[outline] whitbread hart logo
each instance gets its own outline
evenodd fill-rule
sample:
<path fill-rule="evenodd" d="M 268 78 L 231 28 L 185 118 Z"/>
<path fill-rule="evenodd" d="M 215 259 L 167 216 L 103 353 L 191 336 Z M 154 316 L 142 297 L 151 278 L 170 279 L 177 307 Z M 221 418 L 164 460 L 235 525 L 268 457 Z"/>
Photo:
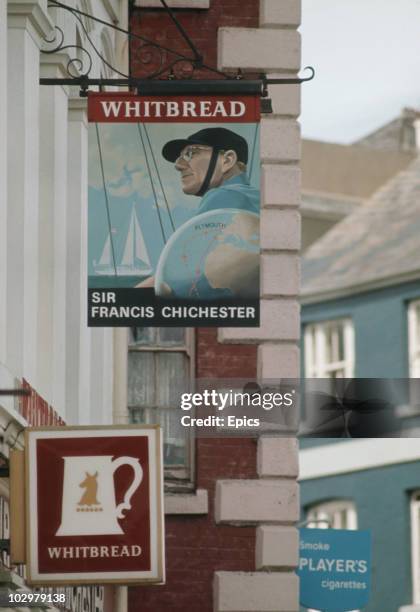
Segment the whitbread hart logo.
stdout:
<path fill-rule="evenodd" d="M 124 533 L 118 520 L 124 518 L 125 512 L 131 510 L 131 498 L 140 485 L 143 477 L 143 471 L 137 458 L 131 457 L 120 457 L 115 459 L 111 456 L 98 456 L 92 457 L 80 456 L 64 457 L 64 479 L 62 499 L 62 513 L 61 524 L 55 535 L 62 536 L 85 535 L 120 534 Z M 116 470 L 124 465 L 132 467 L 134 473 L 134 477 L 124 496 L 123 502 L 117 505 L 114 476 Z M 84 491 L 81 495 L 80 488 Z"/>

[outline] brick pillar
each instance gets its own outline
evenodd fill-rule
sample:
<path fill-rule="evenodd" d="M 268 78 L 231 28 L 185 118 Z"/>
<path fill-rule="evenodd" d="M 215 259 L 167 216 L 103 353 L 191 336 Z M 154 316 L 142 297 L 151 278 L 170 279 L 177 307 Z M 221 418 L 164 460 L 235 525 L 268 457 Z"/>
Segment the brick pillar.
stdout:
<path fill-rule="evenodd" d="M 299 374 L 299 309 L 298 302 L 299 280 L 300 219 L 298 211 L 300 186 L 300 130 L 296 119 L 300 109 L 299 87 L 295 85 L 276 85 L 270 89 L 274 113 L 262 119 L 261 132 L 262 185 L 261 231 L 262 269 L 261 324 L 259 328 L 219 329 L 218 338 L 221 343 L 253 343 L 258 345 L 258 374 L 261 379 L 278 378 L 297 378 Z M 218 524 L 257 525 L 255 572 L 214 572 L 214 612 L 265 611 L 291 612 L 299 610 L 298 579 L 294 571 L 298 561 L 298 533 L 294 525 L 299 517 L 297 443 L 296 438 L 283 438 L 271 434 L 258 439 L 257 480 L 219 480 L 216 486 L 215 517 Z M 300 0 L 260 0 L 260 28 L 219 28 L 219 67 L 226 70 L 240 68 L 244 71 L 262 71 L 271 76 L 294 75 L 300 67 L 300 38 L 296 29 L 300 22 Z"/>

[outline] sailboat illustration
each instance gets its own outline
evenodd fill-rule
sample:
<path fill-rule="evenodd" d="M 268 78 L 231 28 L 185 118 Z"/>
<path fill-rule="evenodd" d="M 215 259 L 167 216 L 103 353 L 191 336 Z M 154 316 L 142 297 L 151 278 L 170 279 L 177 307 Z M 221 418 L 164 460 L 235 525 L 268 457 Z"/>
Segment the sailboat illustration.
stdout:
<path fill-rule="evenodd" d="M 114 265 L 111 241 L 111 235 L 108 234 L 99 262 L 94 261 L 94 269 L 96 274 L 101 275 L 109 275 L 128 276 L 137 275 L 146 276 L 152 274 L 152 270 L 147 249 L 134 206 L 133 206 L 121 261 Z"/>

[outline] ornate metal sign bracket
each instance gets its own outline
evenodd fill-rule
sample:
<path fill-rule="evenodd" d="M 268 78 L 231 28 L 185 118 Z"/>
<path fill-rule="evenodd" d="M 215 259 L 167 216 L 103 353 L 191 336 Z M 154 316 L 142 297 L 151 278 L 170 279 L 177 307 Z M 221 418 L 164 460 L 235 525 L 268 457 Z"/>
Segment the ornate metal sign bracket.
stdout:
<path fill-rule="evenodd" d="M 69 6 L 59 0 L 49 0 L 49 6 L 65 10 L 72 14 L 89 46 L 90 51 L 79 44 L 65 44 L 64 32 L 56 25 L 54 37 L 46 40 L 42 53 L 51 54 L 66 50 L 70 58 L 67 63 L 68 78 L 40 78 L 40 85 L 80 86 L 80 96 L 85 97 L 90 87 L 101 87 L 112 86 L 127 87 L 138 92 L 150 94 L 167 93 L 206 93 L 211 83 L 213 91 L 216 83 L 220 93 L 249 92 L 261 94 L 263 112 L 271 112 L 271 105 L 268 96 L 268 85 L 298 84 L 312 80 L 315 74 L 314 68 L 310 67 L 303 69 L 310 72 L 309 77 L 267 78 L 264 74 L 255 80 L 245 79 L 240 70 L 235 74 L 228 74 L 204 63 L 203 57 L 165 0 L 159 0 L 192 53 L 190 56 L 161 45 L 138 34 L 133 33 L 78 9 Z M 135 78 L 129 74 L 124 74 L 113 66 L 96 47 L 85 24 L 84 19 L 92 20 L 127 36 L 131 44 L 131 60 L 140 66 L 141 77 Z M 114 78 L 93 78 L 89 77 L 93 64 L 91 52 L 95 54 L 108 69 L 119 76 Z M 219 78 L 212 80 L 196 80 L 193 75 L 197 70 L 210 72 Z M 70 57 L 71 50 L 76 57 Z"/>

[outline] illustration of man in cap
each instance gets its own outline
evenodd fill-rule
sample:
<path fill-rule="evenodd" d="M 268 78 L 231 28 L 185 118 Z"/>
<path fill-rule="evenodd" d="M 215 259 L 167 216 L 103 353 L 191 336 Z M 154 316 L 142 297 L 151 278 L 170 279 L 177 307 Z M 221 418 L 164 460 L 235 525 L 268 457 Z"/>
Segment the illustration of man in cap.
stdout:
<path fill-rule="evenodd" d="M 195 213 L 197 215 L 211 211 L 223 209 L 234 209 L 259 214 L 260 208 L 260 194 L 259 190 L 251 186 L 246 173 L 248 160 L 248 143 L 242 136 L 228 129 L 219 127 L 203 129 L 183 139 L 176 139 L 168 142 L 163 146 L 162 155 L 167 161 L 175 164 L 175 168 L 180 174 L 182 189 L 185 194 L 202 197 Z M 154 287 L 154 276 L 142 282 L 137 287 Z"/>
<path fill-rule="evenodd" d="M 246 175 L 246 165 L 248 161 L 248 145 L 246 140 L 238 134 L 228 129 L 218 127 L 203 129 L 183 139 L 178 139 L 167 142 L 162 149 L 162 155 L 166 160 L 175 164 L 175 168 L 181 175 L 182 188 L 185 194 L 203 197 L 195 214 L 200 214 L 212 210 L 230 208 L 245 210 L 259 214 L 260 191 L 251 186 Z"/>

